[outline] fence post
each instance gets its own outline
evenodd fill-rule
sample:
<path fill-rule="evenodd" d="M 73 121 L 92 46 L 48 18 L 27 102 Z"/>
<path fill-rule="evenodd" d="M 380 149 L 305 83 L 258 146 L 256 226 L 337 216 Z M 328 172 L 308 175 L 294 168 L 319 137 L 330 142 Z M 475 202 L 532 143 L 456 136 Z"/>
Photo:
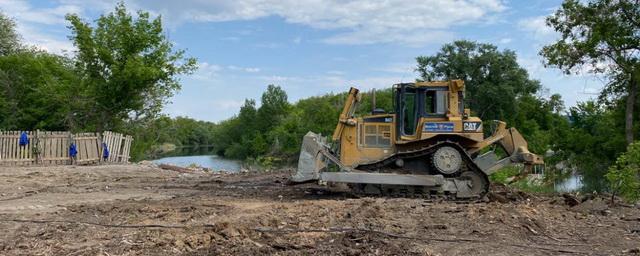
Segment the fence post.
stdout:
<path fill-rule="evenodd" d="M 103 157 L 103 151 L 104 149 L 103 144 L 103 140 L 104 132 L 100 132 L 96 133 L 96 135 L 98 138 L 99 155 L 98 156 L 98 163 L 101 163 L 103 160 L 102 155 Z"/>
<path fill-rule="evenodd" d="M 40 130 L 36 130 L 35 135 L 33 139 L 35 141 L 34 154 L 35 162 L 36 164 L 40 164 L 41 160 L 41 153 L 42 151 L 40 143 Z"/>
<path fill-rule="evenodd" d="M 74 159 L 72 155 L 71 157 L 70 150 L 70 148 L 72 144 L 75 144 L 74 138 L 74 134 L 70 132 L 69 131 L 68 138 L 68 144 L 65 150 L 68 152 L 68 156 L 69 158 L 68 160 L 70 165 L 74 165 L 76 164 Z M 78 147 L 78 146 L 76 143 L 76 151 Z"/>

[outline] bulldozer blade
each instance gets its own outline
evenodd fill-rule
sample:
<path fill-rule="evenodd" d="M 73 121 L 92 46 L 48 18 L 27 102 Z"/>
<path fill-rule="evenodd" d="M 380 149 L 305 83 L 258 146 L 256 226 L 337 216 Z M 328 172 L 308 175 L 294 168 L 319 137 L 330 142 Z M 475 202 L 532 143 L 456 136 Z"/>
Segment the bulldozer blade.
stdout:
<path fill-rule="evenodd" d="M 328 147 L 326 143 L 326 139 L 320 135 L 309 131 L 304 137 L 300 152 L 297 171 L 290 179 L 293 182 L 305 182 L 320 179 L 320 171 L 327 166 L 326 162 L 324 160 L 324 155 Z"/>

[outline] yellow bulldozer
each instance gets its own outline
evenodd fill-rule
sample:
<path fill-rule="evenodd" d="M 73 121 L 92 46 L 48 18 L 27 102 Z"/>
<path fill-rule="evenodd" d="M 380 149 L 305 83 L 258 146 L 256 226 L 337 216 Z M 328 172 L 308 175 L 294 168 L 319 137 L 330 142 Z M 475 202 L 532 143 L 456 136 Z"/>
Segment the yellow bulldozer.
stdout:
<path fill-rule="evenodd" d="M 529 152 L 527 142 L 515 128 L 506 128 L 506 122 L 495 121 L 495 130 L 485 139 L 482 119 L 471 116 L 470 110 L 464 107 L 465 85 L 460 79 L 450 81 L 403 83 L 393 85 L 394 112 L 390 113 L 375 108 L 375 101 L 371 116 L 355 117 L 355 110 L 361 98 L 358 89 L 351 88 L 330 142 L 319 134 L 309 132 L 304 136 L 297 171 L 290 179 L 294 183 L 316 181 L 330 185 L 345 184 L 354 192 L 369 195 L 430 196 L 438 195 L 460 199 L 481 198 L 489 191 L 488 175 L 503 167 L 518 163 L 523 164 L 526 172 L 538 165 L 543 165 L 542 157 Z"/>

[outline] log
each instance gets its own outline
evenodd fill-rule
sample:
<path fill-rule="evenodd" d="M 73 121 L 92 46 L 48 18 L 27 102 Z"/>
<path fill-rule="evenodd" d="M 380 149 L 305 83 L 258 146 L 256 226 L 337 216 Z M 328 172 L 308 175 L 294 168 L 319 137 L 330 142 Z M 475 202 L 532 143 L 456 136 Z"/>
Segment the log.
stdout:
<path fill-rule="evenodd" d="M 194 171 L 190 169 L 182 167 L 166 164 L 161 164 L 157 166 L 162 169 L 174 171 L 182 173 L 193 173 Z"/>

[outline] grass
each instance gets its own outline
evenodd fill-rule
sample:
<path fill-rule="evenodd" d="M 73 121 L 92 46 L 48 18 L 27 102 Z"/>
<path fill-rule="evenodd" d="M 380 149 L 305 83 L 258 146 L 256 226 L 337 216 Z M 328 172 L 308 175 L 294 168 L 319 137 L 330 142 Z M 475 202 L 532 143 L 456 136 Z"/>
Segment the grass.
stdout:
<path fill-rule="evenodd" d="M 555 193 L 554 186 L 544 180 L 540 181 L 532 181 L 525 178 L 511 183 L 511 179 L 520 173 L 521 168 L 514 166 L 510 166 L 502 169 L 490 175 L 490 180 L 495 183 L 500 183 L 517 189 L 528 193 L 541 194 L 551 194 Z"/>
<path fill-rule="evenodd" d="M 495 183 L 507 184 L 509 180 L 509 178 L 513 177 L 520 173 L 520 169 L 514 166 L 510 166 L 501 169 L 498 171 L 490 175 L 490 180 Z"/>
<path fill-rule="evenodd" d="M 528 193 L 539 194 L 552 194 L 556 193 L 553 184 L 549 184 L 543 181 L 539 183 L 535 182 L 531 182 L 527 179 L 523 179 L 508 185 L 517 189 Z"/>

